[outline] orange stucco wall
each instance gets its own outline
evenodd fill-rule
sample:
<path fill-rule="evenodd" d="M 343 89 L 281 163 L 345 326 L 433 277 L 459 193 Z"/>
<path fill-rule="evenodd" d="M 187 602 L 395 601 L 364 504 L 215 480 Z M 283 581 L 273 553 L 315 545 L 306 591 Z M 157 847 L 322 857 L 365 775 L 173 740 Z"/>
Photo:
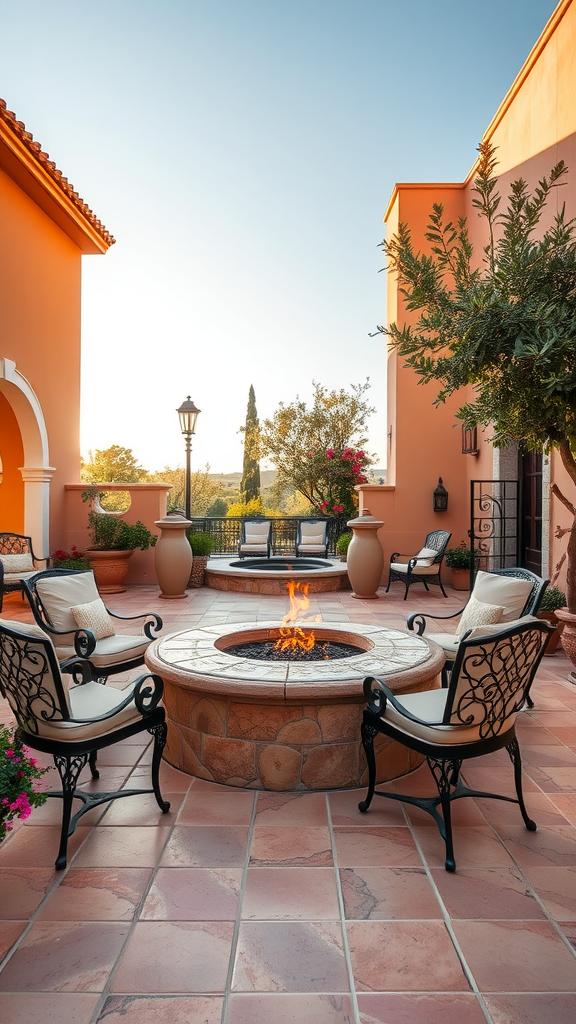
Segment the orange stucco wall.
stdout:
<path fill-rule="evenodd" d="M 2 481 L 0 485 L 0 521 L 3 530 L 11 532 L 22 533 L 24 528 L 23 510 L 24 488 L 20 467 L 23 463 L 23 449 L 21 435 L 15 415 L 8 401 L 0 391 L 0 455 L 2 475 Z"/>
<path fill-rule="evenodd" d="M 28 380 L 41 405 L 48 435 L 50 465 L 55 468 L 50 487 L 50 549 L 64 545 L 64 483 L 79 479 L 80 322 L 81 252 L 65 233 L 0 169 L 0 279 L 2 283 L 2 314 L 0 318 L 0 356 L 15 362 L 17 370 Z M 0 529 L 7 528 L 5 523 L 22 522 L 22 489 L 4 489 L 3 483 L 0 487 Z M 3 384 L 5 401 L 12 402 L 11 385 Z M 2 433 L 0 444 L 4 449 L 9 435 Z M 23 466 L 21 448 L 19 466 Z"/>
<path fill-rule="evenodd" d="M 387 556 L 391 550 L 413 551 L 428 530 L 441 526 L 452 531 L 451 546 L 466 538 L 469 515 L 469 480 L 493 478 L 492 447 L 480 438 L 480 454 L 477 458 L 460 454 L 460 424 L 454 425 L 453 411 L 466 399 L 464 395 L 440 409 L 431 408 L 435 388 L 418 384 L 415 374 L 401 365 L 394 352 L 388 355 L 388 421 L 393 431 L 388 447 L 389 482 L 393 488 L 362 488 L 361 505 L 387 521 L 380 535 Z M 557 189 L 549 208 L 551 218 L 561 203 L 565 203 L 568 217 L 576 217 L 576 66 L 576 1 L 564 0 L 558 7 L 483 137 L 496 144 L 503 202 L 511 181 L 523 176 L 532 187 L 561 158 L 570 167 L 567 185 Z M 467 215 L 471 239 L 478 255 L 486 241 L 478 216 L 472 205 L 473 172 L 463 185 L 410 184 L 396 186 L 386 217 L 388 237 L 395 233 L 400 222 L 408 222 L 418 248 L 427 249 L 424 233 L 433 202 L 443 202 L 447 216 Z M 545 573 L 552 570 L 560 559 L 566 543 L 554 537 L 555 525 L 564 525 L 567 513 L 555 499 L 551 505 L 549 566 L 542 566 Z M 388 274 L 388 320 L 402 322 L 406 317 L 395 279 Z M 435 516 L 431 511 L 431 495 L 440 474 L 450 495 L 448 514 Z M 551 478 L 576 499 L 558 458 L 552 456 Z"/>

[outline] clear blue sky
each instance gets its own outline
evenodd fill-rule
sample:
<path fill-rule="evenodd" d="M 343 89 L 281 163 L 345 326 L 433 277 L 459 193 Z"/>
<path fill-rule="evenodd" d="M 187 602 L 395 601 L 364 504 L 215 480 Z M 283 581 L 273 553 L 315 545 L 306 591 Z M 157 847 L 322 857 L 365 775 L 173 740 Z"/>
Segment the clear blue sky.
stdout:
<path fill-rule="evenodd" d="M 237 431 L 244 420 L 250 383 L 254 385 L 260 418 L 271 415 L 279 402 L 310 398 L 313 379 L 334 389 L 371 378 L 371 401 L 378 411 L 370 423 L 370 447 L 381 465 L 385 448 L 385 363 L 381 340 L 367 336 L 385 316 L 381 250 L 382 217 L 395 181 L 422 180 L 461 181 L 472 165 L 478 141 L 557 4 L 550 0 L 186 0 L 18 0 L 0 0 L 0 93 L 118 241 L 106 256 L 83 258 L 82 452 L 116 443 L 131 448 L 148 470 L 183 463 L 183 446 L 175 410 L 188 393 L 202 410 L 193 447 L 193 465 L 224 472 L 241 469 L 242 443 Z"/>

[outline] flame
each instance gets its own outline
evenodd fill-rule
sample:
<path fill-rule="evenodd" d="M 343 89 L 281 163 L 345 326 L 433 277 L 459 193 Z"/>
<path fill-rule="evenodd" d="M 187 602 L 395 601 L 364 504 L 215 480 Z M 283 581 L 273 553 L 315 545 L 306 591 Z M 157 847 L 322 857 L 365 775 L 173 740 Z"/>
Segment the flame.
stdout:
<path fill-rule="evenodd" d="M 282 624 L 279 631 L 280 635 L 275 645 L 275 650 L 282 651 L 299 649 L 309 652 L 315 645 L 315 635 L 313 630 L 306 632 L 299 626 L 291 626 L 287 624 L 308 617 L 306 613 L 310 603 L 308 595 L 309 584 L 298 581 L 288 581 L 287 586 L 290 602 L 290 608 L 287 614 L 283 617 Z M 322 621 L 322 616 L 318 613 L 312 620 L 317 622 Z"/>

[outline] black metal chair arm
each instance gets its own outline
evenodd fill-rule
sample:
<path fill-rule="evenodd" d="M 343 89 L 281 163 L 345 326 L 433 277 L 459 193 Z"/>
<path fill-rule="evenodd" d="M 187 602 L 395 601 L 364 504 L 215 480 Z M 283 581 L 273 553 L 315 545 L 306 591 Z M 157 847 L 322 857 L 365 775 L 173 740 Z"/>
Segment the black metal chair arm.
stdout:
<path fill-rule="evenodd" d="M 418 635 L 423 635 L 424 631 L 426 627 L 427 619 L 440 620 L 442 621 L 456 618 L 460 616 L 464 610 L 464 607 L 458 611 L 445 616 L 439 615 L 433 615 L 416 612 L 410 614 L 407 618 L 407 629 L 414 631 L 415 628 Z"/>
<path fill-rule="evenodd" d="M 146 636 L 150 639 L 155 639 L 155 633 L 159 632 L 163 626 L 163 620 L 157 613 L 151 612 L 142 613 L 138 615 L 126 616 L 116 613 L 107 608 L 108 614 L 113 618 L 124 621 L 134 621 L 140 619 L 146 620 L 143 626 L 143 630 Z"/>
<path fill-rule="evenodd" d="M 365 678 L 363 686 L 369 709 L 375 715 L 380 716 L 384 713 L 388 702 L 404 717 L 420 725 L 433 727 L 442 725 L 443 721 L 435 722 L 421 719 L 410 712 L 398 701 L 392 692 L 383 681 L 375 677 L 370 676 Z M 372 684 L 377 684 L 375 688 Z"/>
<path fill-rule="evenodd" d="M 60 663 L 60 669 L 62 673 L 71 674 L 76 685 L 82 685 L 95 680 L 94 677 L 91 663 L 82 657 L 72 657 Z"/>
<path fill-rule="evenodd" d="M 79 658 L 87 658 L 94 652 L 96 645 L 95 633 L 88 629 L 83 628 L 78 630 L 74 634 L 74 646 L 76 653 Z"/>
<path fill-rule="evenodd" d="M 138 679 L 131 694 L 126 697 L 122 702 L 102 715 L 85 719 L 71 717 L 68 721 L 73 724 L 88 724 L 106 721 L 114 717 L 125 708 L 134 702 L 139 713 L 144 717 L 154 711 L 161 699 L 163 691 L 163 680 L 157 675 L 149 674 Z M 144 685 L 148 679 L 153 680 L 153 685 Z"/>

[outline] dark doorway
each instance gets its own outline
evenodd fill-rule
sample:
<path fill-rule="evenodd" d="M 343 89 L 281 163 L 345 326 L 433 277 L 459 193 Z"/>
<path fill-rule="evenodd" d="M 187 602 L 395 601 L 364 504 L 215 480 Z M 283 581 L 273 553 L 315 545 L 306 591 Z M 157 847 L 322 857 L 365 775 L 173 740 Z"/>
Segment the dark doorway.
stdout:
<path fill-rule="evenodd" d="M 521 500 L 520 521 L 520 564 L 538 575 L 542 574 L 542 452 L 533 451 L 520 456 L 520 463 L 519 467 Z"/>

